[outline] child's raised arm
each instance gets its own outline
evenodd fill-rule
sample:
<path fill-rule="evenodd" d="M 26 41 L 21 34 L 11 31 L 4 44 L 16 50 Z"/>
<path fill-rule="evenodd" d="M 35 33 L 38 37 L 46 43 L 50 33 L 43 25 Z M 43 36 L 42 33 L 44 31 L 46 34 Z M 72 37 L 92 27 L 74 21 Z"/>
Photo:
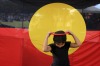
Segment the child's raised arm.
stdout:
<path fill-rule="evenodd" d="M 72 35 L 73 39 L 74 37 L 75 43 L 71 43 L 70 46 L 70 47 L 75 48 L 79 47 L 81 44 L 81 42 L 80 41 L 74 33 L 70 31 L 65 31 L 69 33 L 69 35 Z"/>
<path fill-rule="evenodd" d="M 51 34 L 51 32 L 49 32 L 46 37 L 43 44 L 43 50 L 44 52 L 48 52 L 51 51 L 51 47 L 49 46 L 48 45 L 48 39 Z"/>

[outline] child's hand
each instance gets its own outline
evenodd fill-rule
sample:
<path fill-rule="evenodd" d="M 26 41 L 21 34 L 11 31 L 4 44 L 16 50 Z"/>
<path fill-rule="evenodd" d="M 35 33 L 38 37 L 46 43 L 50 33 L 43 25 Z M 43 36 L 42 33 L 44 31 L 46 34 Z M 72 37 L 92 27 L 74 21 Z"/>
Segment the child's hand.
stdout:
<path fill-rule="evenodd" d="M 48 32 L 47 37 L 49 37 L 52 33 L 53 32 Z"/>
<path fill-rule="evenodd" d="M 64 33 L 68 33 L 69 35 L 73 35 L 73 33 L 69 30 L 68 30 Z"/>

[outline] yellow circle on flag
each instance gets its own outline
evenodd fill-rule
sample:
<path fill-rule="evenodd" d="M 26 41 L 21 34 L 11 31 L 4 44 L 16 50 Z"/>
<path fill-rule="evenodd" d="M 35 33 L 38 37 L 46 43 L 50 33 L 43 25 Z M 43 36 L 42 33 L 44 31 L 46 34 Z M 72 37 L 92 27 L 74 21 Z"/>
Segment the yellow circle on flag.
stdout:
<path fill-rule="evenodd" d="M 78 11 L 78 10 L 69 5 L 62 3 L 50 3 L 52 4 L 48 4 L 42 7 L 35 13 L 31 19 L 29 26 L 29 34 L 32 44 L 40 51 L 48 55 L 50 55 L 52 54 L 48 52 L 48 53 L 43 52 L 42 47 L 43 49 L 43 44 L 46 36 L 48 32 L 54 32 L 60 30 L 66 31 L 69 30 L 73 32 L 79 39 L 82 43 L 84 41 L 86 33 L 86 27 L 85 22 L 82 16 Z M 71 37 L 73 36 L 67 35 L 67 41 L 75 42 L 73 38 Z M 71 54 L 77 50 L 77 48 L 70 48 L 69 50 L 69 54 Z M 53 36 L 50 36 L 48 40 L 48 44 L 53 43 Z"/>

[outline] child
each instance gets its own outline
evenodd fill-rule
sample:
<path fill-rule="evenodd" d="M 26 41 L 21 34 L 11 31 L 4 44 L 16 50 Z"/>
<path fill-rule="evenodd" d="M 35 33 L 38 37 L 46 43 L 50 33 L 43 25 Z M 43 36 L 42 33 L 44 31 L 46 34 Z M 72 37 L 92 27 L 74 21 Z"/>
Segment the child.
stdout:
<path fill-rule="evenodd" d="M 56 32 L 55 33 L 53 39 L 54 43 L 52 43 L 48 45 L 48 40 L 49 36 L 53 33 L 51 32 L 49 32 L 46 37 L 43 45 L 43 51 L 46 52 L 51 52 L 53 56 L 53 62 L 51 66 L 70 66 L 68 56 L 68 51 L 69 47 L 75 48 L 80 46 L 81 45 L 80 41 L 71 31 L 67 31 L 65 32 L 61 30 Z M 74 37 L 75 43 L 73 43 L 66 41 L 67 37 L 66 39 L 66 33 L 69 33 L 69 35 L 72 35 L 73 39 Z"/>

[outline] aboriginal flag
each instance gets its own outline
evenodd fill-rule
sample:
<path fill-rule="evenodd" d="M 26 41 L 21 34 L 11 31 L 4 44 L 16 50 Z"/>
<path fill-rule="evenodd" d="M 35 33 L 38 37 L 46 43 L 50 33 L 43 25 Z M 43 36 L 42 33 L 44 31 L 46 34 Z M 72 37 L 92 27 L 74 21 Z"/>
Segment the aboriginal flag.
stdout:
<path fill-rule="evenodd" d="M 33 6 L 29 6 L 29 4 L 24 4 L 20 2 L 17 3 L 19 4 L 16 4 L 8 0 L 1 0 L 0 3 L 0 66 L 50 66 L 50 65 L 52 62 L 52 57 L 45 54 L 39 51 L 32 43 L 29 36 L 28 26 L 31 18 L 34 12 L 39 8 L 41 7 L 37 6 L 39 7 L 36 6 L 32 7 Z M 100 16 L 100 12 L 98 13 L 82 13 L 83 16 L 86 22 L 87 29 L 86 33 L 86 37 L 82 45 L 73 53 L 69 55 L 70 65 L 73 66 L 100 66 L 100 19 L 98 19 Z M 24 5 L 26 6 L 24 7 L 23 7 Z"/>

